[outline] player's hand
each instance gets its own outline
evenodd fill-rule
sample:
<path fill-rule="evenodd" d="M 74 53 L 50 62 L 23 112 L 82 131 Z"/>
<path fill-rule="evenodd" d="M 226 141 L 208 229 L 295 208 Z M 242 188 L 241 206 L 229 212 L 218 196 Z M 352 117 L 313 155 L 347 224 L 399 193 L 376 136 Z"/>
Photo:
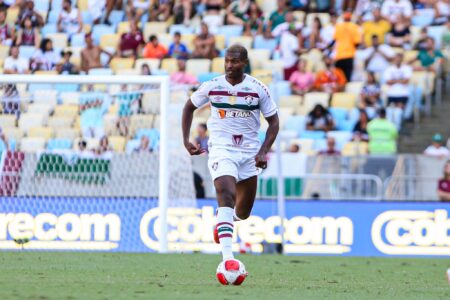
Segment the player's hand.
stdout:
<path fill-rule="evenodd" d="M 188 151 L 190 155 L 199 155 L 205 152 L 205 150 L 200 148 L 200 145 L 197 145 L 197 146 L 189 142 L 188 142 L 184 145 L 187 151 Z"/>
<path fill-rule="evenodd" d="M 255 157 L 255 164 L 257 168 L 266 169 L 267 167 L 267 157 L 265 153 L 258 153 Z"/>

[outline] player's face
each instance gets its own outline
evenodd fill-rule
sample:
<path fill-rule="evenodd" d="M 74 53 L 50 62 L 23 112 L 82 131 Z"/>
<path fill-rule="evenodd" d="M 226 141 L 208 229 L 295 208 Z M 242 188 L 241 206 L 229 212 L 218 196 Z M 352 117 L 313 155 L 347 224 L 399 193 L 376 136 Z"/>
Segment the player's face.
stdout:
<path fill-rule="evenodd" d="M 244 69 L 246 65 L 246 60 L 242 60 L 240 53 L 236 52 L 228 52 L 225 57 L 225 72 L 227 77 L 232 78 L 237 78 L 243 75 Z"/>

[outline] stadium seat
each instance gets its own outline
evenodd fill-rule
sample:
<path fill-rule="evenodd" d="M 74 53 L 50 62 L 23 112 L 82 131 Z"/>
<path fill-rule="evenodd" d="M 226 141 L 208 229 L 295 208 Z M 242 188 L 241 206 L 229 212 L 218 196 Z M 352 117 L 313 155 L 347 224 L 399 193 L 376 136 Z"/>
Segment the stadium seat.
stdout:
<path fill-rule="evenodd" d="M 108 136 L 109 143 L 115 152 L 122 153 L 124 152 L 126 143 L 126 138 L 121 136 L 110 136 L 109 138 Z"/>
<path fill-rule="evenodd" d="M 180 32 L 180 33 L 182 36 L 186 34 L 194 34 L 194 29 L 193 27 L 189 27 L 181 24 L 177 24 L 175 25 L 171 25 L 169 29 L 169 34 L 173 36 L 175 32 Z"/>
<path fill-rule="evenodd" d="M 51 151 L 56 150 L 68 150 L 72 149 L 72 140 L 70 139 L 59 138 L 55 138 L 47 141 L 47 150 Z"/>
<path fill-rule="evenodd" d="M 142 65 L 147 64 L 150 68 L 150 69 L 153 73 L 153 70 L 159 69 L 159 68 L 161 61 L 158 59 L 137 59 L 135 62 L 135 69 L 140 71 L 142 67 Z"/>
<path fill-rule="evenodd" d="M 446 32 L 448 30 L 446 26 L 431 26 L 427 28 L 427 35 L 432 37 L 435 41 L 435 47 L 436 49 L 440 49 L 442 47 L 442 43 L 444 32 Z"/>
<path fill-rule="evenodd" d="M 28 106 L 27 111 L 29 113 L 37 113 L 46 115 L 47 117 L 50 115 L 54 108 L 54 105 L 50 103 L 40 102 L 38 103 L 32 103 Z"/>
<path fill-rule="evenodd" d="M 346 143 L 350 141 L 352 139 L 353 135 L 353 133 L 352 132 L 342 131 L 330 131 L 328 132 L 327 133 L 327 137 L 333 137 L 335 140 L 336 144 L 336 148 L 341 151 Z"/>
<path fill-rule="evenodd" d="M 72 92 L 61 92 L 59 97 L 62 104 L 73 104 L 78 105 L 79 103 L 80 92 L 74 92 L 70 91 Z"/>
<path fill-rule="evenodd" d="M 78 7 L 80 11 L 87 11 L 89 10 L 89 6 L 88 4 L 89 0 L 76 0 L 78 1 L 73 1 L 72 0 L 73 4 L 77 3 L 77 7 Z"/>
<path fill-rule="evenodd" d="M 302 101 L 303 101 L 302 97 L 298 95 L 283 95 L 285 96 L 278 97 L 278 106 L 281 107 L 290 107 L 296 109 L 300 106 Z"/>
<path fill-rule="evenodd" d="M 59 9 L 55 9 L 53 6 L 52 10 L 49 11 L 47 18 L 47 24 L 55 24 L 56 26 L 61 10 Z"/>
<path fill-rule="evenodd" d="M 43 138 L 35 138 L 29 137 L 31 138 L 23 138 L 20 142 L 20 150 L 23 152 L 28 153 L 32 153 L 45 150 L 45 139 Z"/>
<path fill-rule="evenodd" d="M 78 105 L 70 104 L 60 104 L 62 105 L 57 105 L 54 110 L 54 116 L 60 117 L 64 117 L 75 118 L 79 113 L 79 109 Z"/>
<path fill-rule="evenodd" d="M 198 82 L 201 83 L 208 81 L 216 77 L 221 75 L 221 73 L 209 72 L 207 73 L 203 73 L 198 75 Z"/>
<path fill-rule="evenodd" d="M 284 81 L 278 81 L 274 83 L 271 84 L 269 88 L 272 90 L 273 95 L 276 99 L 280 99 L 280 97 L 286 96 L 290 96 L 291 94 L 291 85 L 289 81 L 286 81 L 282 80 Z"/>
<path fill-rule="evenodd" d="M 281 60 L 265 60 L 267 61 L 262 61 L 263 65 L 263 69 L 270 70 L 271 70 L 273 77 L 277 79 L 278 80 L 283 80 L 283 71 L 284 69 L 283 64 Z"/>
<path fill-rule="evenodd" d="M 255 37 L 254 42 L 254 49 L 265 49 L 270 51 L 270 53 L 273 53 L 277 47 L 278 45 L 278 43 L 276 39 L 267 39 L 262 36 L 263 35 L 259 35 Z"/>
<path fill-rule="evenodd" d="M 303 116 L 289 116 L 287 120 L 285 122 L 283 127 L 285 130 L 294 131 L 298 134 L 296 135 L 299 136 L 305 131 L 306 125 L 306 118 Z"/>
<path fill-rule="evenodd" d="M 219 27 L 219 29 L 218 34 L 226 36 L 225 37 L 225 44 L 228 45 L 229 45 L 229 39 L 232 37 L 238 37 L 242 36 L 243 30 L 243 26 L 239 25 L 226 25 Z"/>
<path fill-rule="evenodd" d="M 53 106 L 57 104 L 57 91 L 49 89 L 38 89 L 33 92 L 33 100 L 35 103 L 39 103 L 52 104 Z"/>
<path fill-rule="evenodd" d="M 75 128 L 57 128 L 55 131 L 55 138 L 66 138 L 72 140 L 73 140 L 79 137 L 80 135 L 80 130 Z"/>
<path fill-rule="evenodd" d="M 215 35 L 215 43 L 216 49 L 220 50 L 221 51 L 225 49 L 226 44 L 225 36 L 223 35 L 217 34 L 219 35 Z"/>
<path fill-rule="evenodd" d="M 100 47 L 104 48 L 111 47 L 117 47 L 117 46 L 119 43 L 120 39 L 120 35 L 118 34 L 106 34 L 100 37 Z"/>
<path fill-rule="evenodd" d="M 90 69 L 89 71 L 89 75 L 113 75 L 113 70 L 109 68 L 97 68 L 95 69 Z"/>
<path fill-rule="evenodd" d="M 129 132 L 130 136 L 134 136 L 139 129 L 151 129 L 153 126 L 153 122 L 154 120 L 153 115 L 132 115 L 130 118 Z"/>
<path fill-rule="evenodd" d="M 45 24 L 41 29 L 41 33 L 42 37 L 46 38 L 49 34 L 53 34 L 58 32 L 56 24 Z"/>
<path fill-rule="evenodd" d="M 195 76 L 197 76 L 203 73 L 207 73 L 210 71 L 211 61 L 212 60 L 206 59 L 189 59 L 186 64 L 186 71 L 191 74 Z"/>
<path fill-rule="evenodd" d="M 111 136 L 109 135 L 114 135 L 118 133 L 117 122 L 118 118 L 118 114 L 116 113 L 109 113 L 105 115 L 104 114 L 103 121 L 105 133 L 106 135 Z"/>
<path fill-rule="evenodd" d="M 0 59 L 4 61 L 4 59 L 6 59 L 9 55 L 9 46 L 4 45 L 0 45 Z"/>
<path fill-rule="evenodd" d="M 11 140 L 20 141 L 21 139 L 24 135 L 24 133 L 22 129 L 15 127 L 2 127 L 2 131 L 8 140 Z"/>
<path fill-rule="evenodd" d="M 42 138 L 46 140 L 47 140 L 53 137 L 54 133 L 52 128 L 48 127 L 33 127 L 28 130 L 28 132 L 27 137 L 34 138 Z"/>
<path fill-rule="evenodd" d="M 42 0 L 38 1 L 34 1 L 34 9 L 39 12 L 47 12 L 49 10 L 50 6 L 50 0 Z"/>
<path fill-rule="evenodd" d="M 144 92 L 142 96 L 142 108 L 145 113 L 155 114 L 159 114 L 160 110 L 160 93 L 157 91 L 152 91 L 148 92 Z"/>
<path fill-rule="evenodd" d="M 270 50 L 266 49 L 248 49 L 248 54 L 251 68 L 256 69 L 264 68 L 263 67 L 262 62 L 265 61 L 270 60 L 271 53 Z"/>
<path fill-rule="evenodd" d="M 58 128 L 68 128 L 72 127 L 74 120 L 72 117 L 58 116 L 53 116 L 48 119 L 48 127 L 53 128 L 54 130 Z"/>
<path fill-rule="evenodd" d="M 72 84 L 55 84 L 55 90 L 58 92 L 74 92 L 78 91 L 79 87 L 79 85 L 74 83 Z"/>
<path fill-rule="evenodd" d="M 46 117 L 44 114 L 34 113 L 25 113 L 23 114 L 22 114 L 19 120 L 19 128 L 23 130 L 24 132 L 28 132 L 29 129 L 34 127 L 38 127 L 42 126 L 46 124 Z"/>
<path fill-rule="evenodd" d="M 97 24 L 99 25 L 94 25 L 92 29 L 92 36 L 95 43 L 98 44 L 100 43 L 100 37 L 106 34 L 114 34 L 115 32 L 114 26 L 110 26 L 102 24 Z"/>
<path fill-rule="evenodd" d="M 430 25 L 433 23 L 434 15 L 434 10 L 432 9 L 430 10 L 426 9 L 422 9 L 417 11 L 420 12 L 412 16 L 411 21 L 412 25 L 420 27 L 425 27 Z"/>
<path fill-rule="evenodd" d="M 343 130 L 345 123 L 347 119 L 347 115 L 348 111 L 346 109 L 340 108 L 332 107 L 328 109 L 331 114 L 335 123 L 336 128 L 339 130 Z"/>
<path fill-rule="evenodd" d="M 20 46 L 19 49 L 19 57 L 27 59 L 29 59 L 35 54 L 36 50 L 37 49 L 33 46 Z"/>
<path fill-rule="evenodd" d="M 217 73 L 224 73 L 224 58 L 222 57 L 217 57 L 213 59 L 211 65 L 211 71 Z"/>
<path fill-rule="evenodd" d="M 349 142 L 344 145 L 342 152 L 341 152 L 343 156 L 349 156 L 364 155 L 368 154 L 368 143 L 366 142 Z"/>
<path fill-rule="evenodd" d="M 314 131 L 306 130 L 301 133 L 300 138 L 304 138 L 316 140 L 325 139 L 326 135 L 324 131 Z"/>
<path fill-rule="evenodd" d="M 345 92 L 354 94 L 355 95 L 356 95 L 359 100 L 360 96 L 362 90 L 365 83 L 361 81 L 351 81 L 353 82 L 348 82 L 345 87 Z"/>
<path fill-rule="evenodd" d="M 194 43 L 195 35 L 193 34 L 183 34 L 181 38 L 181 42 L 183 43 L 187 46 L 188 50 L 188 51 L 192 52 L 194 49 L 195 48 Z"/>
<path fill-rule="evenodd" d="M 348 110 L 353 109 L 356 105 L 356 95 L 352 93 L 341 92 L 339 93 L 334 93 L 332 96 L 331 102 L 331 106 L 337 108 L 343 108 Z"/>
<path fill-rule="evenodd" d="M 160 137 L 160 131 L 154 128 L 152 129 L 140 129 L 136 134 L 135 138 L 138 140 L 139 140 L 143 137 L 141 136 L 146 136 L 150 139 L 151 147 L 154 149 L 158 146 Z"/>
<path fill-rule="evenodd" d="M 71 40 L 70 42 L 72 47 L 85 47 L 85 34 L 83 33 L 79 33 L 72 35 Z"/>
<path fill-rule="evenodd" d="M 134 152 L 134 149 L 138 148 L 140 144 L 140 140 L 134 139 L 135 140 L 130 140 L 126 143 L 126 147 L 125 152 L 128 154 L 130 154 Z"/>
<path fill-rule="evenodd" d="M 134 58 L 122 58 L 116 57 L 112 59 L 110 63 L 110 67 L 114 73 L 121 69 L 129 69 L 133 68 L 134 64 Z"/>
<path fill-rule="evenodd" d="M 116 31 L 119 36 L 130 31 L 130 22 L 128 21 L 123 21 L 118 24 L 117 25 L 117 29 Z M 145 41 L 145 38 L 144 39 Z"/>
<path fill-rule="evenodd" d="M 169 26 L 167 22 L 148 22 L 144 24 L 144 28 L 143 32 L 145 40 L 146 39 L 148 39 L 150 35 L 158 35 L 158 39 L 159 38 L 159 34 L 167 33 Z"/>
<path fill-rule="evenodd" d="M 256 78 L 265 84 L 268 85 L 272 82 L 273 78 L 273 71 L 270 69 L 261 69 L 257 70 L 253 70 L 250 75 Z"/>
<path fill-rule="evenodd" d="M 314 139 L 314 143 L 313 148 L 315 151 L 319 151 L 326 150 L 327 148 L 327 141 L 324 136 L 324 138 L 320 138 Z"/>
<path fill-rule="evenodd" d="M 163 45 L 168 49 L 172 43 L 173 42 L 173 38 L 170 34 L 164 33 L 158 33 L 157 36 L 159 43 Z"/>
<path fill-rule="evenodd" d="M 303 104 L 299 110 L 297 111 L 299 114 L 306 115 L 311 112 L 315 105 L 319 104 L 326 108 L 329 106 L 329 100 L 330 96 L 328 93 L 320 92 L 311 92 L 305 94 Z"/>
<path fill-rule="evenodd" d="M 116 26 L 122 22 L 125 17 L 125 11 L 121 10 L 113 10 L 109 16 L 108 20 L 112 25 Z"/>
<path fill-rule="evenodd" d="M 93 25 L 93 21 L 94 21 L 90 12 L 88 11 L 80 11 L 83 24 L 86 24 Z"/>
<path fill-rule="evenodd" d="M 429 95 L 433 93 L 434 92 L 435 84 L 435 77 L 436 77 L 435 73 L 431 72 L 423 71 L 414 71 L 410 81 L 410 83 L 417 87 L 420 87 L 423 93 L 424 96 Z"/>
<path fill-rule="evenodd" d="M 12 115 L 4 114 L 0 114 L 0 128 L 5 129 L 3 128 L 10 127 L 15 127 L 16 125 L 16 116 L 11 114 Z"/>
<path fill-rule="evenodd" d="M 234 36 L 230 37 L 229 37 L 227 45 L 228 47 L 234 44 L 239 44 L 247 49 L 252 49 L 253 39 L 252 37 L 244 36 L 240 36 L 232 37 Z"/>

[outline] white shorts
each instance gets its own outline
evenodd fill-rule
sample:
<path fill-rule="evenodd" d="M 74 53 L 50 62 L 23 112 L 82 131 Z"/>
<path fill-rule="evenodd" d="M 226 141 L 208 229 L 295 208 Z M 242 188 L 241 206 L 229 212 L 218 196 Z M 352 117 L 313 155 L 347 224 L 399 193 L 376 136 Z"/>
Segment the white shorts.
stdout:
<path fill-rule="evenodd" d="M 225 149 L 210 149 L 209 157 L 208 162 L 208 167 L 213 181 L 217 178 L 223 176 L 233 176 L 237 182 L 247 179 L 254 176 L 259 175 L 260 171 L 255 165 L 255 159 L 256 153 L 250 152 L 244 152 Z"/>

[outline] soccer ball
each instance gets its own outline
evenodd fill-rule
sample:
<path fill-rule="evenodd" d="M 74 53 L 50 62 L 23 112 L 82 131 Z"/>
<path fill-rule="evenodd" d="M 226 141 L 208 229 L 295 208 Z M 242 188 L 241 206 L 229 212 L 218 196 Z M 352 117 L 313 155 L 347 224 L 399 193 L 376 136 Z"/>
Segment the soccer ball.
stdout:
<path fill-rule="evenodd" d="M 219 264 L 216 273 L 217 278 L 220 283 L 224 285 L 241 285 L 245 279 L 248 274 L 245 269 L 245 267 L 243 263 L 236 259 L 228 259 L 230 260 L 223 261 Z"/>

